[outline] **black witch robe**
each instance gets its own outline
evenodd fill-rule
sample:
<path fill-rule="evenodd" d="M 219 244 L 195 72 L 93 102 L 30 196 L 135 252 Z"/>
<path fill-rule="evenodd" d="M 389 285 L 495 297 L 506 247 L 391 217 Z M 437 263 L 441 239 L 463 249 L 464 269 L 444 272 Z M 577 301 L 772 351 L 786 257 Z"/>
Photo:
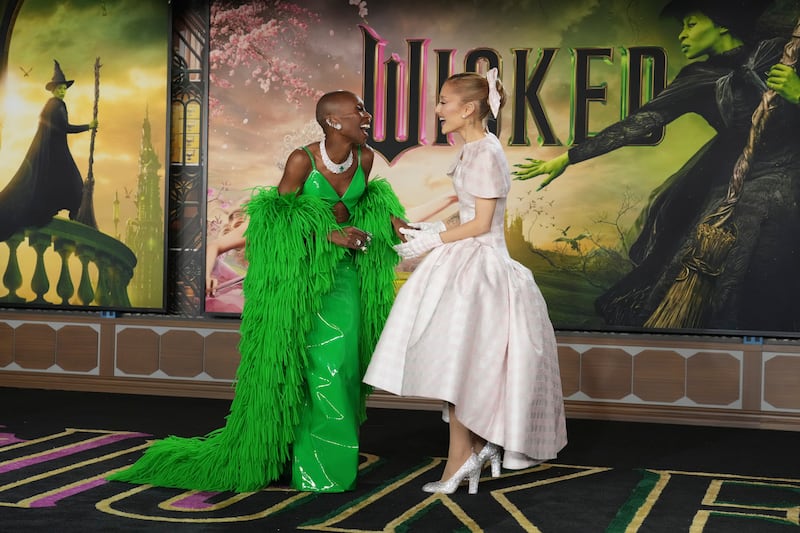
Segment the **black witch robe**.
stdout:
<path fill-rule="evenodd" d="M 48 100 L 40 116 L 39 127 L 20 167 L 10 182 L 0 193 L 0 241 L 4 241 L 23 228 L 44 226 L 62 209 L 70 210 L 70 218 L 77 216 L 82 197 L 83 180 L 67 145 L 67 134 L 88 131 L 89 125 L 69 125 L 67 109 L 63 100 L 54 97 Z"/>
<path fill-rule="evenodd" d="M 733 168 L 746 143 L 752 116 L 766 87 L 763 80 L 770 67 L 779 61 L 784 39 L 765 41 L 752 49 L 744 47 L 685 66 L 666 89 L 631 116 L 569 150 L 570 163 L 582 161 L 626 145 L 640 143 L 669 122 L 686 113 L 700 114 L 718 133 L 651 195 L 651 201 L 639 219 L 640 234 L 629 253 L 634 268 L 596 300 L 596 308 L 608 324 L 641 327 L 659 304 L 681 270 L 682 259 L 694 243 L 696 226 L 726 195 Z M 756 152 L 741 196 L 730 221 L 737 239 L 717 280 L 702 327 L 711 329 L 769 331 L 799 331 L 800 327 L 800 242 L 797 237 L 800 230 L 800 158 L 795 141 L 800 121 L 800 108 L 780 98 Z"/>

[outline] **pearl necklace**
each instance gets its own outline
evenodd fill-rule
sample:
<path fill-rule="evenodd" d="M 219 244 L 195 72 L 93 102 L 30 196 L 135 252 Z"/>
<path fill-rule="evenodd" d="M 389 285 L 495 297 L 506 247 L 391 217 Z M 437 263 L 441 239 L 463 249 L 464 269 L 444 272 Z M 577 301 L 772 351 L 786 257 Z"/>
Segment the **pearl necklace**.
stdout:
<path fill-rule="evenodd" d="M 352 166 L 353 160 L 353 154 L 352 150 L 349 151 L 348 156 L 342 163 L 334 163 L 328 155 L 325 146 L 325 141 L 324 139 L 319 143 L 320 147 L 320 152 L 323 163 L 329 171 L 335 174 L 339 174 L 345 172 Z"/>

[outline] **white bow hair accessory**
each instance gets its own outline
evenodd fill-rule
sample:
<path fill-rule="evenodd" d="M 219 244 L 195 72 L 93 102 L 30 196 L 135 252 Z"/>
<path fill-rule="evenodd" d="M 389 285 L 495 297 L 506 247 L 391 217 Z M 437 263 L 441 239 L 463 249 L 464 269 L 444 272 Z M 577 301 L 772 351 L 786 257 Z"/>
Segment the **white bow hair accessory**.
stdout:
<path fill-rule="evenodd" d="M 497 118 L 501 103 L 501 97 L 497 89 L 498 69 L 495 67 L 486 72 L 486 77 L 489 87 L 488 102 L 494 118 Z"/>

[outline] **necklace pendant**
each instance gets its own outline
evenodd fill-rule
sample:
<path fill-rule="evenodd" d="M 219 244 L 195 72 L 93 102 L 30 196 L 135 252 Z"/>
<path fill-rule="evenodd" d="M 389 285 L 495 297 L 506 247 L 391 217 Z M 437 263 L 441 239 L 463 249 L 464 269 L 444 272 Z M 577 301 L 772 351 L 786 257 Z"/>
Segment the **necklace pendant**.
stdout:
<path fill-rule="evenodd" d="M 331 172 L 335 174 L 340 174 L 348 170 L 353 165 L 353 151 L 349 151 L 347 158 L 342 163 L 334 163 L 330 158 L 325 147 L 325 141 L 324 139 L 319 143 L 320 149 L 320 153 L 324 166 Z"/>

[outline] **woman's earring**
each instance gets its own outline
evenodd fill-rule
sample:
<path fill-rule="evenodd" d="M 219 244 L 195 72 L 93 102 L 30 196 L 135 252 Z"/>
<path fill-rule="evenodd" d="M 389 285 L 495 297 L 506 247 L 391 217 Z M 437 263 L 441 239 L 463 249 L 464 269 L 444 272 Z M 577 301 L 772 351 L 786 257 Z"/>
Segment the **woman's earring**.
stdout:
<path fill-rule="evenodd" d="M 339 123 L 337 123 L 332 126 L 336 129 L 339 130 L 343 129 L 342 128 L 342 125 Z"/>

